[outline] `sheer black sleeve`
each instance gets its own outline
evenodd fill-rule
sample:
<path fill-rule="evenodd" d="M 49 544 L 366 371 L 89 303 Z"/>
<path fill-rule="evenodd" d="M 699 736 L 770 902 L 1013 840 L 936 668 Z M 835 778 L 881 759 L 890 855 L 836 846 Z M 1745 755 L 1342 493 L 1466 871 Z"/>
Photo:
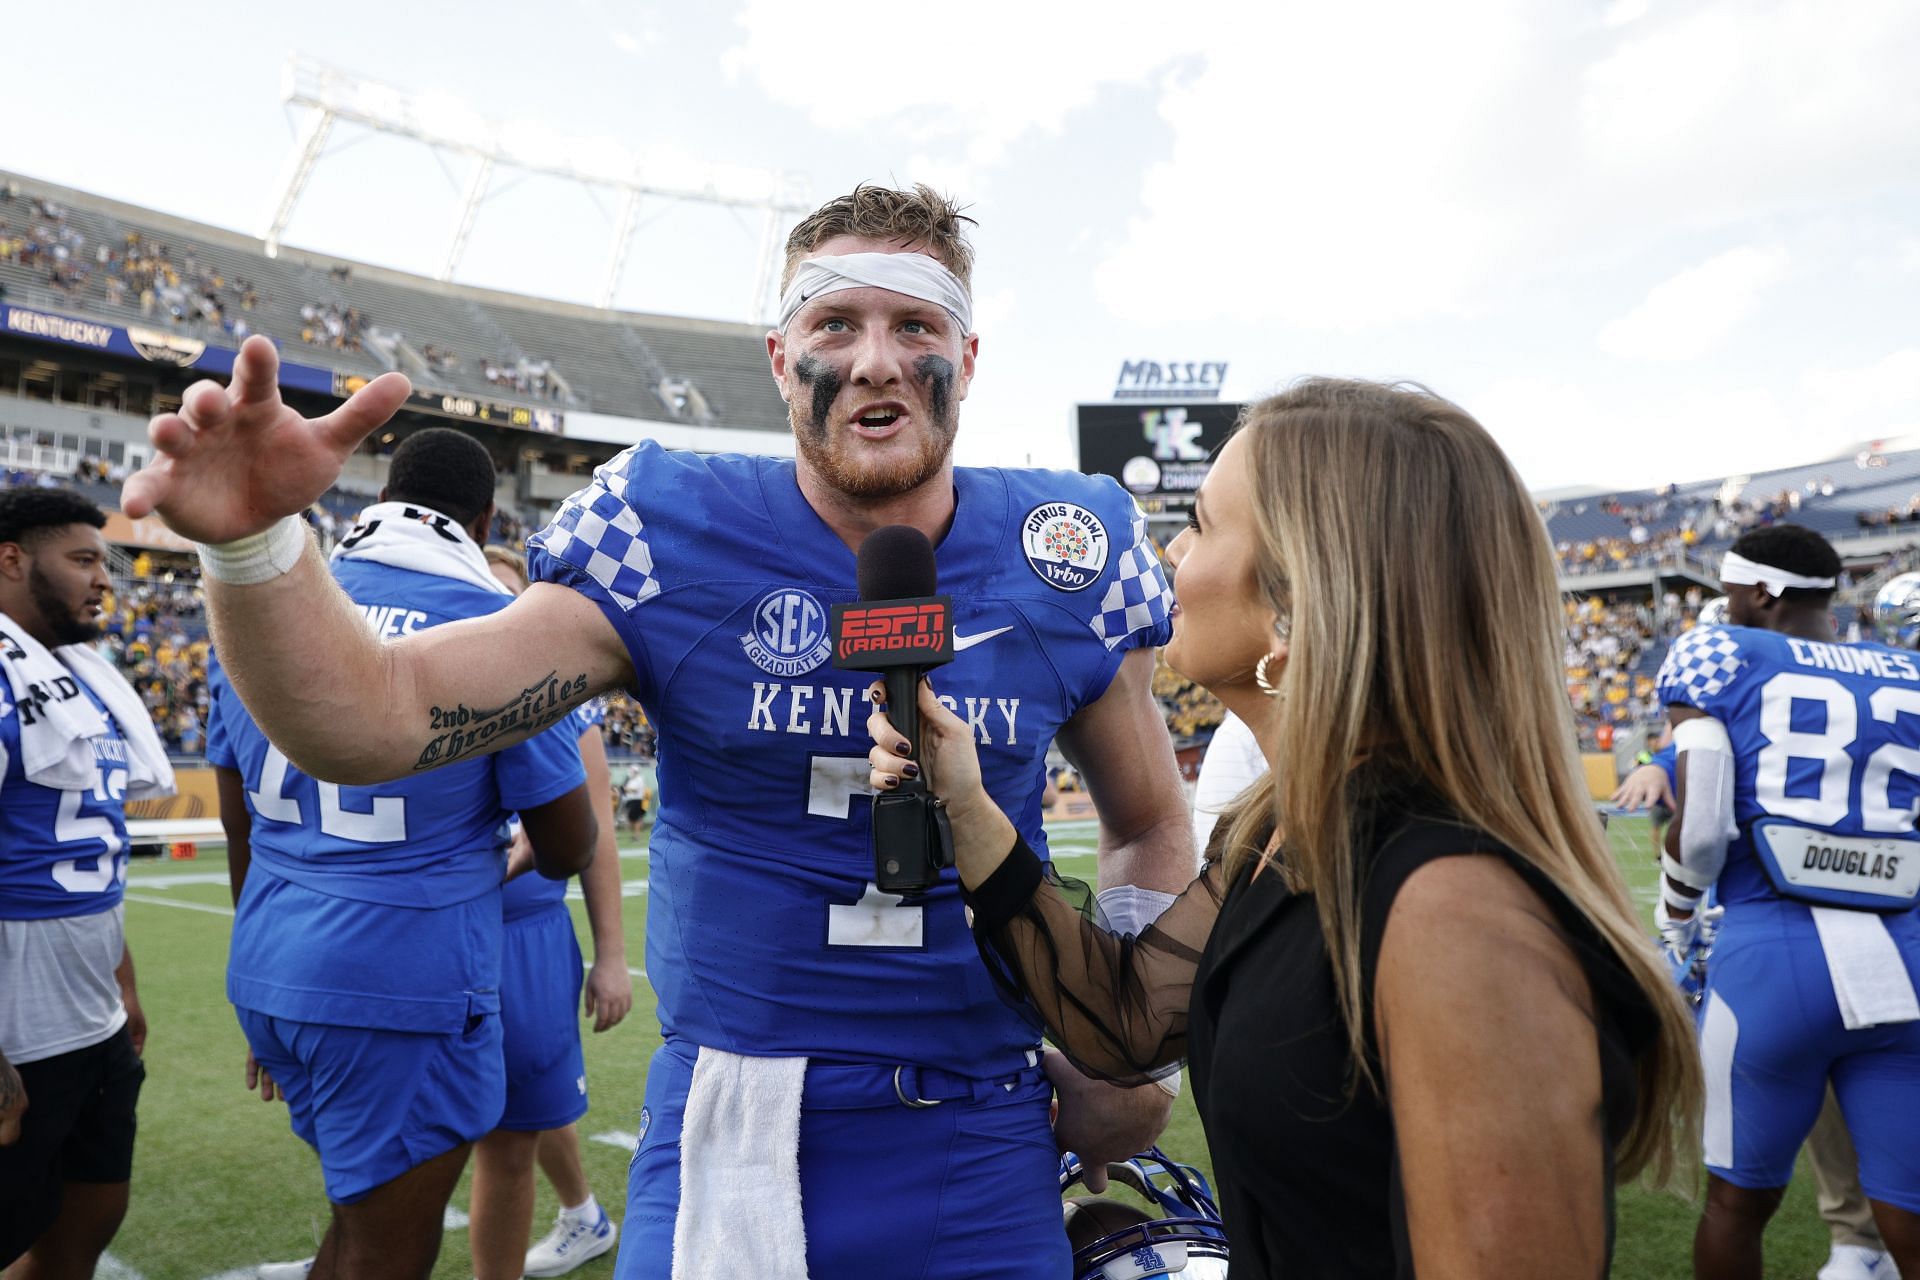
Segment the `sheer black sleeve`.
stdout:
<path fill-rule="evenodd" d="M 1213 863 L 1138 937 L 1107 932 L 1086 884 L 1062 878 L 1017 836 L 1014 847 L 995 872 L 968 895 L 977 947 L 1000 991 L 1032 1020 L 1037 1021 L 1067 1056 L 1087 1074 L 1121 1084 L 1137 1085 L 1175 1070 L 1185 1055 L 1189 1006 L 1194 975 L 1224 896 L 1224 873 Z"/>

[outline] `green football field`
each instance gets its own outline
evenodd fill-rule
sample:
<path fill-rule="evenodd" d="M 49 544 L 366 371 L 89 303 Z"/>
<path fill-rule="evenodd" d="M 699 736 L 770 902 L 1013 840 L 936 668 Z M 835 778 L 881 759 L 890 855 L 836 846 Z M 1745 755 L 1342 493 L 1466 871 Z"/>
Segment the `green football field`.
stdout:
<path fill-rule="evenodd" d="M 150 1026 L 131 1211 L 99 1275 L 167 1280 L 239 1280 L 259 1262 L 294 1259 L 311 1254 L 327 1217 L 317 1158 L 289 1132 L 283 1106 L 262 1103 L 243 1086 L 244 1042 L 223 994 L 230 912 L 221 850 L 204 847 L 196 861 L 135 863 L 128 884 L 127 924 Z M 585 1040 L 593 1106 L 580 1125 L 588 1171 L 598 1197 L 620 1218 L 628 1147 L 642 1096 L 647 1061 L 658 1042 L 650 990 L 640 976 L 633 1014 L 617 1029 Z M 1624 1187 L 1620 1193 L 1615 1275 L 1636 1280 L 1687 1276 L 1696 1206 L 1668 1195 Z M 1826 1257 L 1826 1239 L 1803 1168 L 1768 1235 L 1768 1276 L 1808 1280 Z M 1616 822 L 1613 843 L 1649 921 L 1656 876 L 1646 824 Z M 642 967 L 646 864 L 643 845 L 623 851 L 629 964 Z M 436 1277 L 471 1277 L 464 1221 L 468 1190 L 464 1180 L 454 1199 Z M 1188 1094 L 1182 1096 L 1162 1145 L 1175 1157 L 1208 1167 L 1203 1137 Z M 1057 827 L 1053 845 L 1065 873 L 1093 880 L 1091 824 Z M 544 1231 L 556 1208 L 550 1191 L 541 1184 L 535 1232 Z M 574 1274 L 587 1277 L 611 1275 L 611 1254 Z M 580 902 L 572 903 L 584 950 L 590 946 Z"/>

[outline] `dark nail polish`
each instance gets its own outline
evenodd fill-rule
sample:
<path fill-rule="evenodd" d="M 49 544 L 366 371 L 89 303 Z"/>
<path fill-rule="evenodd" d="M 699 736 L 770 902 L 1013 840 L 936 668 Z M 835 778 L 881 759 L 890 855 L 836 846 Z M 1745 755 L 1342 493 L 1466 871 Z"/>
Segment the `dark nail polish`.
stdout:
<path fill-rule="evenodd" d="M 919 765 L 909 762 L 902 766 L 902 775 L 907 778 L 917 778 L 920 773 Z"/>
<path fill-rule="evenodd" d="M 903 741 L 896 744 L 894 748 L 895 753 L 903 757 L 911 755 L 911 745 Z"/>
<path fill-rule="evenodd" d="M 897 788 L 900 782 L 900 778 L 890 775 L 886 777 L 884 785 L 889 789 Z"/>

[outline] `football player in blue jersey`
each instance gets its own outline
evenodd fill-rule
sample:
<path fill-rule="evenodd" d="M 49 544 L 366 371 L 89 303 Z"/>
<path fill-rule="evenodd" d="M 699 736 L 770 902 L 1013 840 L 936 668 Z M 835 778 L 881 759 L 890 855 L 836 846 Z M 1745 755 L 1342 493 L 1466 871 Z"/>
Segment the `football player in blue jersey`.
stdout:
<path fill-rule="evenodd" d="M 594 860 L 580 878 L 594 947 L 594 964 L 585 972 L 562 882 L 524 874 L 506 883 L 503 895 L 506 928 L 502 978 L 502 1022 L 506 1069 L 506 1107 L 496 1128 L 476 1145 L 468 1231 L 477 1280 L 514 1280 L 564 1274 L 615 1247 L 618 1226 L 597 1202 L 580 1171 L 575 1123 L 588 1109 L 587 1081 L 576 1007 L 594 1019 L 594 1032 L 605 1032 L 623 1020 L 632 1005 L 632 977 L 627 968 L 621 909 L 621 881 L 610 777 L 602 735 L 604 708 L 598 699 L 576 709 L 572 722 L 599 826 Z M 530 1250 L 536 1153 L 551 1143 L 569 1175 L 558 1189 L 562 1204 L 553 1230 Z M 516 597 L 529 587 L 524 557 L 502 546 L 483 548 L 491 573 Z"/>
<path fill-rule="evenodd" d="M 1795 1154 L 1815 1123 L 1830 1080 L 1859 1156 L 1860 1176 L 1889 1254 L 1906 1275 L 1920 1272 L 1920 942 L 1920 666 L 1911 655 L 1877 645 L 1834 643 L 1829 612 L 1841 561 L 1822 537 L 1798 525 L 1774 525 L 1742 536 L 1722 564 L 1731 625 L 1695 627 L 1677 640 L 1658 677 L 1678 745 L 1677 817 L 1668 831 L 1660 915 L 1671 946 L 1689 946 L 1702 893 L 1712 887 L 1725 911 L 1707 973 L 1699 1036 L 1709 1087 L 1703 1150 L 1710 1177 L 1707 1203 L 1695 1239 L 1695 1273 L 1703 1278 L 1760 1276 L 1762 1230 L 1791 1179 Z"/>
<path fill-rule="evenodd" d="M 491 758 L 470 754 L 440 774 L 371 786 L 343 786 L 315 779 L 292 763 L 235 697 L 227 673 L 244 644 L 219 633 L 221 666 L 212 674 L 208 742 L 235 864 L 236 906 L 227 988 L 249 1045 L 249 1088 L 262 1070 L 288 1105 L 293 1130 L 318 1151 L 333 1215 L 310 1272 L 317 1280 L 426 1277 L 437 1257 L 443 1212 L 473 1143 L 495 1130 L 507 1097 L 501 1026 L 502 882 L 506 872 L 504 825 L 516 811 L 524 822 L 539 875 L 564 879 L 591 860 L 596 826 L 574 733 L 564 728 L 515 743 Z M 484 447 L 458 431 L 431 428 L 409 436 L 393 454 L 387 486 L 335 551 L 333 571 L 361 639 L 413 635 L 493 613 L 513 598 L 493 577 L 479 548 L 493 515 L 494 469 Z M 358 734 L 376 740 L 385 728 L 369 714 L 356 720 Z"/>
<path fill-rule="evenodd" d="M 863 187 L 804 218 L 789 238 L 780 317 L 766 348 L 797 439 L 796 460 L 678 454 L 644 442 L 604 466 L 530 545 L 534 587 L 495 617 L 374 645 L 326 578 L 293 515 L 327 488 L 350 450 L 404 402 L 406 379 L 384 374 L 334 413 L 307 422 L 278 399 L 272 345 L 247 343 L 230 389 L 202 383 L 150 427 L 157 460 L 129 481 L 124 503 L 206 546 L 211 608 L 247 707 L 296 764 L 341 783 L 362 784 L 464 761 L 554 723 L 598 691 L 634 689 L 658 733 L 661 807 L 651 841 L 646 961 L 665 1040 L 648 1073 L 618 1270 L 625 1277 L 678 1274 L 1017 1276 L 1066 1271 L 1054 1147 L 1070 1145 L 1096 1170 L 1145 1148 L 1165 1122 L 1171 1099 L 1155 1085 L 1123 1090 L 1090 1080 L 1051 1055 L 980 971 L 954 878 L 911 900 L 873 886 L 860 676 L 829 665 L 828 610 L 855 597 L 855 551 L 875 528 L 907 523 L 936 543 L 940 588 L 954 599 L 954 650 L 941 687 L 976 736 L 994 795 L 1039 849 L 1045 752 L 1058 737 L 1101 812 L 1100 886 L 1109 919 L 1135 932 L 1193 878 L 1186 802 L 1151 683 L 1153 648 L 1167 640 L 1169 593 L 1143 518 L 1117 483 L 1074 473 L 955 468 L 950 449 L 976 364 L 964 216 L 936 193 Z"/>
<path fill-rule="evenodd" d="M 124 801 L 173 793 L 173 774 L 139 695 L 92 647 L 108 585 L 104 514 L 90 502 L 67 489 L 22 488 L 0 492 L 0 1270 L 24 1277 L 89 1277 L 126 1213 L 146 1029 L 124 930 L 123 890 L 128 855 Z"/>

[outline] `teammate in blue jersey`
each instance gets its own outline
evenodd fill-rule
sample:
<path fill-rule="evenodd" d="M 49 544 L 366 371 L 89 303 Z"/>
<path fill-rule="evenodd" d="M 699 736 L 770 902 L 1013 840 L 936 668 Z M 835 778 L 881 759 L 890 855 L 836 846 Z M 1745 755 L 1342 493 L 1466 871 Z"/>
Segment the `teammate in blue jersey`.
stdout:
<path fill-rule="evenodd" d="M 1920 937 L 1920 662 L 1896 649 L 1833 642 L 1829 609 L 1841 562 L 1822 537 L 1796 525 L 1775 525 L 1743 536 L 1722 565 L 1733 625 L 1697 627 L 1677 640 L 1658 677 L 1678 745 L 1677 816 L 1668 834 L 1661 914 L 1671 945 L 1687 946 L 1702 892 L 1713 887 L 1725 912 L 1708 968 L 1700 1036 L 1709 1084 L 1703 1149 L 1710 1174 L 1708 1200 L 1695 1240 L 1695 1273 L 1703 1277 L 1760 1276 L 1762 1231 L 1791 1178 L 1795 1154 L 1813 1126 L 1830 1080 L 1858 1152 L 1860 1177 L 1889 1253 L 1906 1274 L 1920 1274 Z"/>
<path fill-rule="evenodd" d="M 494 1130 L 475 1145 L 469 1235 L 477 1280 L 507 1280 L 563 1274 L 614 1248 L 618 1227 L 593 1197 L 580 1162 L 575 1122 L 588 1110 L 587 1076 L 581 1046 L 579 1010 L 592 1017 L 598 1034 L 622 1022 L 632 1003 L 632 977 L 627 967 L 621 908 L 621 879 L 609 771 L 600 727 L 606 717 L 599 698 L 575 710 L 569 727 L 576 737 L 599 827 L 594 859 L 580 878 L 594 949 L 594 963 L 586 972 L 565 897 L 566 882 L 524 875 L 508 881 L 502 894 L 505 923 L 501 992 L 507 1104 Z M 535 1158 L 560 1174 L 554 1182 L 562 1204 L 553 1230 L 530 1250 Z M 502 546 L 484 548 L 490 572 L 515 596 L 528 588 L 525 558 Z"/>
<path fill-rule="evenodd" d="M 127 1211 L 146 1025 L 137 996 L 132 957 L 125 940 L 123 899 L 128 841 L 124 802 L 173 793 L 172 769 L 138 695 L 92 647 L 108 583 L 102 511 L 70 490 L 24 488 L 0 492 L 0 1271 L 25 1255 L 19 1276 L 89 1276 Z"/>
<path fill-rule="evenodd" d="M 527 829 L 540 875 L 565 877 L 591 859 L 595 825 L 574 735 L 563 727 L 487 756 L 471 755 L 434 774 L 365 788 L 318 781 L 294 766 L 239 703 L 226 673 L 237 647 L 223 635 L 222 667 L 212 674 L 208 742 L 235 864 L 236 906 L 227 988 L 250 1047 L 249 1087 L 258 1068 L 287 1103 L 294 1131 L 319 1152 L 333 1219 L 310 1271 L 315 1278 L 426 1277 L 437 1255 L 443 1211 L 473 1142 L 494 1130 L 506 1102 L 500 1014 L 504 824 L 517 810 Z M 494 468 L 482 445 L 455 430 L 431 429 L 407 437 L 392 458 L 387 487 L 336 550 L 333 571 L 365 636 L 406 636 L 493 613 L 513 598 L 491 575 L 478 546 L 493 516 Z M 376 719 L 357 722 L 369 737 L 384 731 Z"/>
<path fill-rule="evenodd" d="M 978 736 L 996 799 L 1037 842 L 1046 749 L 1056 736 L 1087 782 L 1102 818 L 1100 883 L 1109 918 L 1136 931 L 1193 878 L 1194 859 L 1183 791 L 1151 683 L 1152 651 L 1167 635 L 1165 581 L 1132 502 L 1115 483 L 1074 474 L 955 469 L 951 446 L 976 363 L 963 216 L 936 193 L 864 187 L 805 218 L 789 237 L 780 322 L 767 340 L 771 371 L 791 413 L 795 461 L 695 457 L 641 445 L 608 464 L 533 544 L 534 587 L 497 617 L 376 647 L 357 631 L 289 517 L 333 480 L 343 456 L 405 400 L 404 378 L 377 378 L 334 414 L 307 422 L 277 399 L 271 344 L 246 344 L 231 389 L 201 384 L 150 426 L 158 460 L 129 481 L 125 504 L 206 545 L 211 612 L 233 651 L 232 680 L 278 743 L 324 776 L 357 783 L 468 758 L 554 721 L 597 691 L 636 689 L 659 736 L 661 811 L 652 837 L 647 962 L 666 1039 L 648 1074 L 617 1273 L 626 1277 L 682 1274 L 1020 1276 L 1066 1270 L 1054 1145 L 1072 1146 L 1094 1169 L 1142 1150 L 1165 1122 L 1171 1099 L 1155 1085 L 1115 1090 L 1049 1058 L 980 970 L 953 880 L 910 902 L 872 888 L 860 675 L 827 664 L 826 610 L 855 596 L 854 552 L 877 527 L 911 524 L 936 542 L 941 588 L 955 599 L 956 657 L 940 684 Z M 386 731 L 371 740 L 344 727 L 376 715 Z"/>

